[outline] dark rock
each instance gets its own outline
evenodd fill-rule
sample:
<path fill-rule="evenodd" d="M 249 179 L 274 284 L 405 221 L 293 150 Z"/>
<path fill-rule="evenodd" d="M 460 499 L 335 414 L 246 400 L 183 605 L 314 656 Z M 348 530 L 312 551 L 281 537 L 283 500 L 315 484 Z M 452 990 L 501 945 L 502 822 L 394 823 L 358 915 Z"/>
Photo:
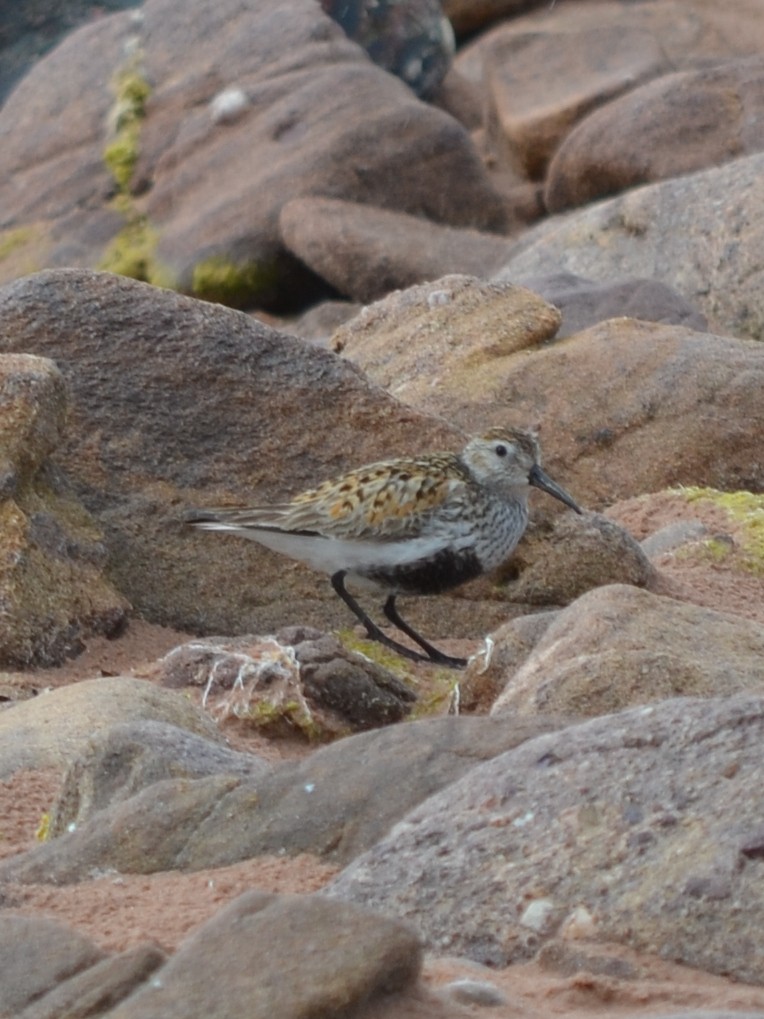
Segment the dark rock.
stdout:
<path fill-rule="evenodd" d="M 138 6 L 141 0 L 45 0 L 45 3 L 32 4 L 14 3 L 5 5 L 2 12 L 2 32 L 0 36 L 0 105 L 14 85 L 40 57 L 50 50 L 67 33 L 90 17 L 96 17 L 106 10 L 117 10 Z"/>
<path fill-rule="evenodd" d="M 404 4 L 383 0 L 321 0 L 322 9 L 341 25 L 350 38 L 359 43 L 367 51 L 374 62 L 402 79 L 420 96 L 429 97 L 437 89 L 448 69 L 454 48 L 453 31 L 441 8 L 440 0 L 409 0 Z"/>
<path fill-rule="evenodd" d="M 164 685 L 174 687 L 191 685 L 204 687 L 204 704 L 219 721 L 232 715 L 271 732 L 302 732 L 309 738 L 346 734 L 348 730 L 364 729 L 399 721 L 408 714 L 417 695 L 388 670 L 360 655 L 347 651 L 335 637 L 310 628 L 290 627 L 280 630 L 275 636 L 199 639 L 171 650 L 159 663 L 157 678 Z"/>
<path fill-rule="evenodd" d="M 552 522 L 536 524 L 527 530 L 522 544 L 506 565 L 500 568 L 497 574 L 505 598 L 522 604 L 556 606 L 567 605 L 589 590 L 609 584 L 631 584 L 641 587 L 656 586 L 657 573 L 635 539 L 623 528 L 603 515 L 589 512 L 577 516 L 571 511 L 554 518 Z"/>

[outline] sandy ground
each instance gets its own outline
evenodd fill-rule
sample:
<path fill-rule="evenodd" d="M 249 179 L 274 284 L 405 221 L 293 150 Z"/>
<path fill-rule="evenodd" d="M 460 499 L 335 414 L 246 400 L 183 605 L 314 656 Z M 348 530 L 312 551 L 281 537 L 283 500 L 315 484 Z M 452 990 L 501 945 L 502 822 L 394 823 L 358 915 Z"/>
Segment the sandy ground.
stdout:
<path fill-rule="evenodd" d="M 429 958 L 424 978 L 433 988 L 459 978 L 489 980 L 504 992 L 508 1004 L 488 1010 L 496 1019 L 645 1015 L 700 1009 L 764 1011 L 764 987 L 750 987 L 612 945 L 571 942 L 558 953 L 542 953 L 537 961 L 491 972 L 466 960 Z M 188 874 L 176 872 L 144 876 L 115 874 L 68 887 L 11 886 L 4 889 L 4 903 L 27 912 L 47 915 L 82 931 L 107 950 L 117 951 L 151 940 L 170 952 L 224 903 L 251 888 L 288 892 L 315 892 L 334 876 L 337 869 L 305 854 L 297 857 L 257 858 L 228 867 Z M 117 641 L 94 640 L 83 655 L 59 669 L 23 674 L 23 685 L 30 693 L 100 675 L 151 675 L 151 663 L 185 639 L 187 635 L 135 620 L 126 634 Z M 693 602 L 764 621 L 764 577 L 740 574 L 731 559 L 719 563 L 702 556 L 667 553 L 657 562 L 665 582 L 676 594 Z M 34 845 L 41 818 L 55 799 L 62 776 L 54 771 L 20 772 L 0 785 L 0 857 L 10 856 Z M 648 511 L 635 499 L 609 512 L 639 539 L 685 514 L 674 497 L 668 496 Z M 232 746 L 259 754 L 275 762 L 311 752 L 304 742 L 266 739 L 234 721 L 224 727 Z M 724 512 L 706 508 L 692 513 L 702 518 L 710 535 L 728 535 L 735 549 L 742 541 Z M 473 1006 L 475 1015 L 486 1015 L 486 1009 Z"/>

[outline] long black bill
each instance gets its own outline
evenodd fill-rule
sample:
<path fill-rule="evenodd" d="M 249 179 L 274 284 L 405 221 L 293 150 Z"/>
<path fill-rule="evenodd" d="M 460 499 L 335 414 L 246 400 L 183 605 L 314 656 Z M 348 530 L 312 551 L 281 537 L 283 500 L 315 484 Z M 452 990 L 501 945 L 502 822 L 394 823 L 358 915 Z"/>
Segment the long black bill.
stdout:
<path fill-rule="evenodd" d="M 548 493 L 570 507 L 577 513 L 582 514 L 582 510 L 568 493 L 548 476 L 539 465 L 534 465 L 529 474 L 529 483 L 534 486 Z"/>

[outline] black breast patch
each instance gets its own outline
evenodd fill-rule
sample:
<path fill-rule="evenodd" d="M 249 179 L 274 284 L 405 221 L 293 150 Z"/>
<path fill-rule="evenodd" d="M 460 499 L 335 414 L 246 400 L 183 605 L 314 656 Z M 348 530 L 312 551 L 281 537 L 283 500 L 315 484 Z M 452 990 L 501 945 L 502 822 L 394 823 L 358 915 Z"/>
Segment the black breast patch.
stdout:
<path fill-rule="evenodd" d="M 384 586 L 402 593 L 425 595 L 437 594 L 458 586 L 481 575 L 483 571 L 477 555 L 472 550 L 456 551 L 449 549 L 444 549 L 431 558 L 412 563 L 362 571 L 363 575 Z"/>

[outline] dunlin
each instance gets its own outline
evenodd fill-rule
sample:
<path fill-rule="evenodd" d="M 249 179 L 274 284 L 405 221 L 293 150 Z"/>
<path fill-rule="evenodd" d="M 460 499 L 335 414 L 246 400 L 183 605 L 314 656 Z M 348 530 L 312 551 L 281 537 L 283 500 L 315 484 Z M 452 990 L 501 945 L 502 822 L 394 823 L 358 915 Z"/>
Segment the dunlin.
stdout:
<path fill-rule="evenodd" d="M 334 590 L 365 626 L 369 636 L 409 658 L 462 668 L 466 660 L 445 655 L 416 632 L 397 612 L 397 594 L 429 595 L 444 592 L 497 567 L 514 549 L 527 526 L 529 486 L 540 488 L 581 514 L 573 498 L 541 469 L 539 444 L 534 434 L 512 428 L 494 428 L 468 442 L 460 454 L 447 452 L 372 463 L 296 496 L 291 502 L 269 506 L 196 511 L 188 521 L 199 528 L 232 532 L 329 574 Z M 346 588 L 345 581 L 388 592 L 383 611 L 388 620 L 420 647 L 424 656 L 395 641 L 376 625 Z"/>

